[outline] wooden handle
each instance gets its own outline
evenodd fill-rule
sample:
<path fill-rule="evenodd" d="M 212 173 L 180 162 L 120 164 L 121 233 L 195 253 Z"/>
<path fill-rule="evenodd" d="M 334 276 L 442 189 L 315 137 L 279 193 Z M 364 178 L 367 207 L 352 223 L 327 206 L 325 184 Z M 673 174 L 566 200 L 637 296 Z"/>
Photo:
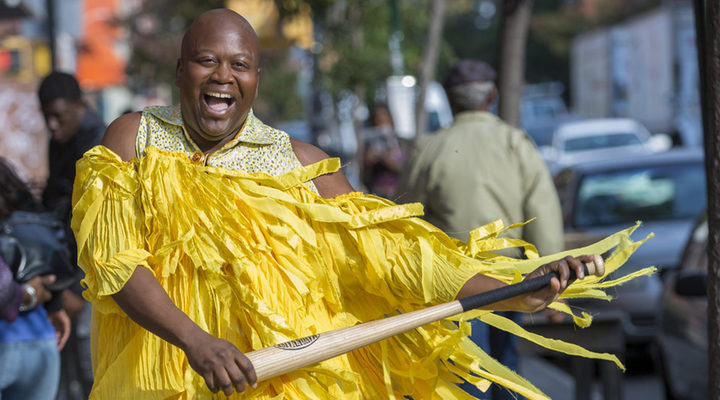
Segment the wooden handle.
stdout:
<path fill-rule="evenodd" d="M 585 264 L 586 268 L 586 275 L 595 275 L 600 276 L 604 275 L 604 262 L 603 258 L 599 255 L 595 254 L 593 257 L 593 261 Z"/>
<path fill-rule="evenodd" d="M 250 360 L 254 366 L 258 381 L 264 380 L 344 354 L 351 351 L 418 327 L 436 321 L 461 313 L 463 309 L 457 300 L 424 309 L 370 322 L 326 332 L 310 336 L 254 351 L 245 354 Z"/>

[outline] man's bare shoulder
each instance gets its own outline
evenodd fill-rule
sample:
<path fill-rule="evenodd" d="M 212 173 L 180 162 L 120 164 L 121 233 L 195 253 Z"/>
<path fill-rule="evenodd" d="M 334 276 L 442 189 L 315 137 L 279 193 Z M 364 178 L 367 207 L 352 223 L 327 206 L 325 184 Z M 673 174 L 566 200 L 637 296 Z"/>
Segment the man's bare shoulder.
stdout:
<path fill-rule="evenodd" d="M 125 161 L 129 161 L 135 157 L 135 143 L 142 113 L 138 112 L 133 112 L 121 116 L 114 120 L 107 128 L 101 144 L 116 153 Z"/>
<path fill-rule="evenodd" d="M 321 196 L 328 198 L 333 198 L 339 195 L 349 193 L 354 190 L 344 175 L 341 171 L 340 171 L 317 177 L 313 181 Z M 300 163 L 304 166 L 329 158 L 329 156 L 321 149 L 311 144 L 297 139 L 290 138 L 293 150 Z"/>
<path fill-rule="evenodd" d="M 300 162 L 303 166 L 309 165 L 322 160 L 329 158 L 329 155 L 319 148 L 309 143 L 294 138 L 290 138 L 291 144 L 294 152 L 296 156 Z"/>

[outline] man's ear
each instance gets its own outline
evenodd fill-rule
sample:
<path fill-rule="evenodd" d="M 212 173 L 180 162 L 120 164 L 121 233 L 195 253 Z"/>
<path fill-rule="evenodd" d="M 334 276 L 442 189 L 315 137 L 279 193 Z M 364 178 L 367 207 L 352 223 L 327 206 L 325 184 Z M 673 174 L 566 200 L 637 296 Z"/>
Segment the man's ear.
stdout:
<path fill-rule="evenodd" d="M 183 71 L 183 67 L 182 58 L 178 58 L 177 61 L 176 68 L 176 72 L 175 79 L 174 83 L 176 87 L 179 87 L 180 81 L 181 76 Z"/>
<path fill-rule="evenodd" d="M 488 92 L 487 98 L 483 107 L 483 110 L 487 111 L 488 110 L 490 106 L 496 98 L 498 93 L 497 88 L 497 86 L 493 86 L 493 87 L 489 93 Z"/>
<path fill-rule="evenodd" d="M 72 102 L 73 106 L 73 107 L 79 118 L 81 119 L 84 114 L 86 106 L 85 103 L 82 98 Z"/>

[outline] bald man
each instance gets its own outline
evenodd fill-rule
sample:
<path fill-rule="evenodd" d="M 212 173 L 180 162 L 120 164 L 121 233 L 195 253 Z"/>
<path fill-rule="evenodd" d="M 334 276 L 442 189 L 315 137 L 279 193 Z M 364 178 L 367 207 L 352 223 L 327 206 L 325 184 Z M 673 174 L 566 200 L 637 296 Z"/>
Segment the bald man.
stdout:
<path fill-rule="evenodd" d="M 318 148 L 306 143 L 271 132 L 273 142 L 264 149 L 263 154 L 273 156 L 265 166 L 253 167 L 242 159 L 246 150 L 256 144 L 248 139 L 227 147 L 250 117 L 252 125 L 260 124 L 252 114 L 251 107 L 258 93 L 260 52 L 258 37 L 245 18 L 230 10 L 220 9 L 204 13 L 193 22 L 183 37 L 180 57 L 177 62 L 175 84 L 180 90 L 180 108 L 150 108 L 142 113 L 132 113 L 121 116 L 108 127 L 102 144 L 126 161 L 143 155 L 145 147 L 155 146 L 165 150 L 186 152 L 192 158 L 201 158 L 201 164 L 278 175 L 298 166 L 329 157 Z M 201 329 L 184 313 L 176 307 L 150 271 L 144 268 L 137 268 L 122 289 L 112 296 L 124 312 L 143 327 L 185 351 L 191 367 L 201 374 L 212 391 L 222 390 L 229 396 L 233 391 L 244 392 L 247 383 L 255 385 L 255 375 L 251 364 L 232 343 L 215 337 Z M 350 192 L 352 188 L 341 171 L 316 178 L 312 185 L 322 196 L 331 197 Z"/>
<path fill-rule="evenodd" d="M 212 251 L 243 245 L 231 241 L 223 225 L 202 225 L 218 219 L 228 225 L 243 217 L 233 212 L 231 203 L 183 211 L 198 193 L 187 193 L 185 189 L 196 181 L 162 184 L 166 174 L 201 173 L 195 180 L 212 180 L 213 201 L 238 171 L 280 176 L 329 157 L 323 151 L 262 123 L 254 115 L 251 107 L 258 93 L 260 51 L 257 36 L 244 17 L 224 8 L 204 13 L 193 22 L 183 38 L 180 58 L 177 62 L 175 85 L 181 90 L 179 107 L 148 107 L 143 112 L 122 115 L 108 127 L 100 148 L 92 149 L 78 165 L 79 178 L 75 185 L 73 226 L 78 242 L 80 264 L 86 272 L 84 296 L 94 302 L 93 350 L 95 377 L 92 398 L 206 398 L 208 390 L 231 396 L 257 384 L 253 366 L 237 346 L 247 351 L 264 342 L 275 342 L 284 335 L 272 331 L 286 327 L 268 307 L 281 302 L 275 295 L 288 299 L 298 280 L 292 288 L 244 287 L 241 283 L 253 269 L 245 264 L 254 254 L 242 256 L 223 249 L 226 259 L 218 260 L 196 245 L 204 240 L 213 242 Z M 529 278 L 557 270 L 561 278 L 553 280 L 550 288 L 497 305 L 504 309 L 531 311 L 546 307 L 567 286 L 570 268 L 582 277 L 582 263 L 592 258 L 570 257 L 540 266 Z M 334 393 L 351 382 L 350 366 L 339 377 L 314 374 L 312 378 L 278 378 L 256 390 L 268 398 L 282 394 L 284 398 L 311 398 L 321 392 Z M 304 182 L 304 193 L 313 192 L 328 199 L 353 191 L 341 171 L 326 173 Z M 505 285 L 500 281 L 475 273 L 447 287 L 451 296 L 463 297 Z M 314 295 L 289 307 L 318 316 L 343 315 L 343 310 L 333 309 L 321 295 Z M 196 212 L 199 226 L 178 228 L 183 212 Z M 161 162 L 181 162 L 144 168 L 148 159 Z M 253 303 L 255 295 L 270 290 L 269 298 Z M 284 276 L 290 272 L 272 270 L 266 273 Z M 253 304 L 254 309 L 237 309 L 240 304 Z M 288 228 L 277 228 L 274 234 L 282 235 Z M 253 244 L 260 253 L 268 246 Z M 323 273 L 313 280 L 331 279 Z M 300 318 L 296 324 L 311 323 Z"/>

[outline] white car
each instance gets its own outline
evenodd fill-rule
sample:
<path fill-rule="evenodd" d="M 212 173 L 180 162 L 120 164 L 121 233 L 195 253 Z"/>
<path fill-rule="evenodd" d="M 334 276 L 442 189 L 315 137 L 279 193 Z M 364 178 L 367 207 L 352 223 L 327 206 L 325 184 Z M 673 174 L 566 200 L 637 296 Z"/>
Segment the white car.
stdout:
<path fill-rule="evenodd" d="M 604 119 L 591 119 L 564 123 L 557 128 L 553 134 L 551 145 L 539 148 L 553 175 L 562 168 L 576 163 L 580 161 L 631 156 L 635 154 L 645 154 L 662 150 L 667 150 L 670 146 L 670 141 L 667 135 L 652 135 L 640 122 L 626 118 L 608 118 Z"/>

